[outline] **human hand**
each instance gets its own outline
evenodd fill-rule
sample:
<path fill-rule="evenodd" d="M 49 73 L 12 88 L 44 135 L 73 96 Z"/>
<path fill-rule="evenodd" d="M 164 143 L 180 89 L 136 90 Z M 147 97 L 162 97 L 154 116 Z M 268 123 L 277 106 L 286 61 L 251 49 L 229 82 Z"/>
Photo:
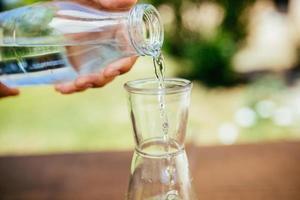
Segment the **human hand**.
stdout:
<path fill-rule="evenodd" d="M 15 96 L 19 94 L 19 90 L 14 88 L 10 88 L 1 83 L 0 84 L 0 98 L 10 96 Z"/>
<path fill-rule="evenodd" d="M 122 74 L 128 72 L 136 61 L 137 57 L 127 57 L 129 58 L 124 58 L 117 61 L 109 65 L 104 69 L 97 74 L 94 74 L 83 76 L 78 77 L 75 81 L 67 83 L 59 84 L 55 85 L 55 89 L 63 94 L 71 94 L 71 93 L 83 91 L 89 88 L 95 88 L 102 87 L 113 80 L 117 76 Z M 110 10 L 127 10 L 135 4 L 137 0 L 75 0 L 79 3 L 87 5 L 96 8 L 100 8 Z M 75 60 L 72 62 L 76 62 Z"/>

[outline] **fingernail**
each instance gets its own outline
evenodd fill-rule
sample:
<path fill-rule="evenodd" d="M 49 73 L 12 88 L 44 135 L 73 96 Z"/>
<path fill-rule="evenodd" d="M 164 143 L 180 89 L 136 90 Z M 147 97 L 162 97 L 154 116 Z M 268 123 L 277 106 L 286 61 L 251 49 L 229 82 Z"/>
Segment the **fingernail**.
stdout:
<path fill-rule="evenodd" d="M 84 79 L 80 79 L 76 81 L 76 84 L 82 86 L 84 86 L 88 84 L 86 79 L 82 78 Z"/>
<path fill-rule="evenodd" d="M 113 76 L 115 76 L 120 75 L 120 71 L 116 70 L 117 71 L 114 71 L 110 74 Z"/>
<path fill-rule="evenodd" d="M 89 84 L 85 84 L 84 86 L 85 88 L 89 88 L 93 87 L 93 85 L 88 83 Z"/>
<path fill-rule="evenodd" d="M 110 70 L 105 73 L 105 77 L 108 78 L 114 77 L 120 75 L 120 71 L 113 69 L 111 70 Z"/>
<path fill-rule="evenodd" d="M 58 92 L 60 92 L 61 88 L 60 86 L 55 86 L 55 90 Z"/>

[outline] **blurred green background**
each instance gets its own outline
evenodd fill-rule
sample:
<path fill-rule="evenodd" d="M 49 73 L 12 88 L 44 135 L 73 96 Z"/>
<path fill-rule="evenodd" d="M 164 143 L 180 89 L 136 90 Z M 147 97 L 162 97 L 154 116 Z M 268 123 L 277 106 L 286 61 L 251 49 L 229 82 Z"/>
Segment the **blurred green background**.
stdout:
<path fill-rule="evenodd" d="M 204 1 L 200 0 L 171 0 L 154 1 L 146 1 L 153 4 L 160 10 L 165 29 L 166 38 L 163 51 L 166 55 L 167 76 L 174 76 L 192 79 L 194 83 L 188 128 L 188 142 L 198 145 L 213 145 L 218 144 L 227 145 L 239 143 L 260 142 L 282 140 L 300 140 L 300 67 L 299 63 L 300 0 L 245 0 L 241 1 L 229 0 Z M 19 154 L 82 151 L 109 150 L 125 150 L 133 148 L 133 137 L 126 102 L 126 96 L 122 85 L 127 81 L 135 79 L 154 76 L 153 64 L 150 58 L 142 57 L 129 73 L 120 77 L 104 88 L 91 90 L 81 93 L 65 96 L 56 93 L 52 87 L 43 87 L 21 88 L 22 94 L 16 98 L 5 98 L 0 100 L 0 154 Z M 1 0 L 0 5 L 1 10 L 6 10 L 35 2 L 31 0 Z"/>

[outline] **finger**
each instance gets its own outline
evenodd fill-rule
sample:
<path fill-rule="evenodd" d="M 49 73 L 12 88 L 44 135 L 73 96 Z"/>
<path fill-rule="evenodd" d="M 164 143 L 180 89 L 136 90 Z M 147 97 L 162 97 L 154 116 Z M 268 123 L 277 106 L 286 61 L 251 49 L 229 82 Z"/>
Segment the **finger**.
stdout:
<path fill-rule="evenodd" d="M 98 4 L 102 7 L 106 9 L 119 10 L 127 10 L 133 6 L 137 1 L 138 0 L 93 0 L 94 2 Z"/>
<path fill-rule="evenodd" d="M 97 88 L 102 87 L 109 83 L 115 79 L 115 77 L 111 77 L 103 79 L 100 83 L 97 83 L 97 82 L 93 84 L 93 88 Z"/>
<path fill-rule="evenodd" d="M 102 72 L 98 73 L 100 74 L 92 74 L 80 77 L 75 81 L 76 86 L 80 88 L 93 87 L 95 86 L 100 87 L 104 85 L 105 83 L 105 77 L 104 77 Z"/>
<path fill-rule="evenodd" d="M 93 74 L 79 77 L 73 82 L 66 83 L 62 84 L 57 84 L 55 87 L 56 91 L 57 91 L 63 94 L 71 94 L 75 92 L 80 92 L 85 90 L 89 88 L 97 88 L 102 87 L 113 80 L 115 77 L 116 76 L 110 77 L 106 77 L 102 74 L 104 73 L 102 72 L 99 74 Z"/>
<path fill-rule="evenodd" d="M 107 78 L 104 85 L 105 85 L 113 81 L 116 77 L 110 77 L 112 78 Z M 96 88 L 97 88 L 97 87 L 96 86 Z"/>
<path fill-rule="evenodd" d="M 5 85 L 1 83 L 0 84 L 0 97 L 11 96 L 15 96 L 19 94 L 19 90 L 14 88 L 10 88 Z"/>
<path fill-rule="evenodd" d="M 120 70 L 120 73 L 123 74 L 129 71 L 133 66 L 137 60 L 137 57 L 130 57 L 130 59 L 129 57 L 127 61 L 126 64 L 124 60 L 124 64 Z"/>
<path fill-rule="evenodd" d="M 75 92 L 79 92 L 84 90 L 87 88 L 80 88 L 75 85 L 75 82 L 68 82 L 70 83 L 59 84 L 55 86 L 56 91 L 57 91 L 63 94 L 71 94 Z"/>
<path fill-rule="evenodd" d="M 132 65 L 136 62 L 137 58 L 138 57 L 127 57 L 129 58 L 124 58 L 111 64 L 103 71 L 102 71 L 98 74 L 92 74 L 78 77 L 74 82 L 67 83 L 63 84 L 59 84 L 55 86 L 55 89 L 63 94 L 70 94 L 76 92 L 83 91 L 90 87 L 97 88 L 102 87 L 113 80 L 115 77 L 128 71 L 132 68 Z"/>
<path fill-rule="evenodd" d="M 129 58 L 124 58 L 117 61 L 108 65 L 106 69 L 104 71 L 104 76 L 107 77 L 115 77 L 116 75 L 123 74 L 129 71 L 132 67 L 136 61 L 137 59 L 137 57 L 127 57 Z"/>

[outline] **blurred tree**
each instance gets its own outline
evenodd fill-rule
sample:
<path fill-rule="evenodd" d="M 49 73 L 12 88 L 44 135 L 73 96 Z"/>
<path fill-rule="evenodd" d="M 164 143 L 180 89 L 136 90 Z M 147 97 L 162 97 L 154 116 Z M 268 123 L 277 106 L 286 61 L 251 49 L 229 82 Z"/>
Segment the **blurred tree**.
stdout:
<path fill-rule="evenodd" d="M 287 13 L 288 9 L 289 0 L 274 0 L 274 2 L 276 6 L 278 11 L 285 13 Z"/>
<path fill-rule="evenodd" d="M 158 7 L 164 4 L 170 5 L 174 10 L 174 14 L 175 18 L 174 22 L 174 26 L 171 32 L 167 32 L 164 47 L 165 51 L 178 58 L 190 60 L 190 65 L 185 67 L 190 68 L 179 71 L 179 75 L 188 78 L 198 80 L 210 87 L 219 86 L 228 86 L 236 84 L 240 81 L 239 76 L 233 71 L 231 60 L 237 49 L 238 44 L 244 39 L 246 35 L 245 28 L 246 22 L 242 20 L 241 16 L 247 8 L 253 4 L 256 0 L 245 0 L 241 1 L 231 0 L 217 0 L 213 1 L 195 0 L 176 0 L 172 1 L 164 0 L 158 1 L 150 0 L 148 1 Z M 183 7 L 187 4 L 191 4 L 195 6 L 200 6 L 204 3 L 212 3 L 212 2 L 221 7 L 224 11 L 224 15 L 223 20 L 217 29 L 215 34 L 213 34 L 209 37 L 201 35 L 201 30 L 195 31 L 191 31 L 184 26 L 182 13 Z M 195 15 L 194 19 L 198 17 Z"/>
<path fill-rule="evenodd" d="M 4 11 L 4 6 L 2 1 L 0 1 L 0 12 L 3 11 Z"/>
<path fill-rule="evenodd" d="M 6 10 L 13 9 L 17 7 L 28 5 L 38 2 L 44 1 L 48 1 L 46 0 L 7 0 L 3 1 L 5 0 L 0 0 L 0 9 L 1 9 L 0 11 Z"/>

